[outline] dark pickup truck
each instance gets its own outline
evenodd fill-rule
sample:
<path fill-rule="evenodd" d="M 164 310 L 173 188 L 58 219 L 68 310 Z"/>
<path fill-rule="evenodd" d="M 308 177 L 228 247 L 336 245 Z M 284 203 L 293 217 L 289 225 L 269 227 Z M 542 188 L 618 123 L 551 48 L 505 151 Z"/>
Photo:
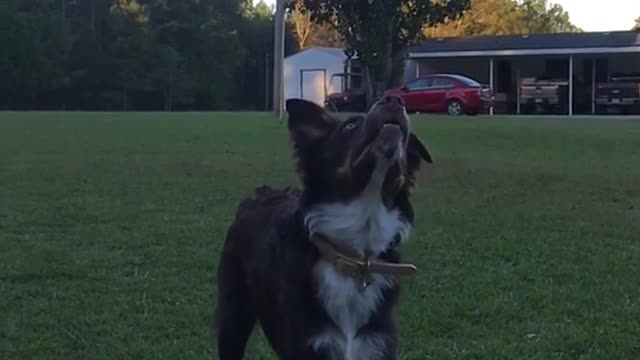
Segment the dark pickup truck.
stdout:
<path fill-rule="evenodd" d="M 610 77 L 609 81 L 605 83 L 599 83 L 596 87 L 595 100 L 598 113 L 608 113 L 615 111 L 625 113 L 636 113 L 640 112 L 640 73 L 635 74 L 616 74 Z"/>

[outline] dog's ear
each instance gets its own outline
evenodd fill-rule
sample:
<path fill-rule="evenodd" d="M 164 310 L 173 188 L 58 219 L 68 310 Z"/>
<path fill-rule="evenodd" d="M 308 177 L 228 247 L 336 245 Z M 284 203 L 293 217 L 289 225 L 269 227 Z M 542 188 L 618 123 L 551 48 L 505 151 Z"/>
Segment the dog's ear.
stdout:
<path fill-rule="evenodd" d="M 301 99 L 288 99 L 286 102 L 286 110 L 288 113 L 288 128 L 293 142 L 296 147 L 304 147 L 311 145 L 329 134 L 329 133 L 338 120 L 334 118 L 321 107 L 313 102 Z"/>
<path fill-rule="evenodd" d="M 407 151 L 408 157 L 412 158 L 413 162 L 416 162 L 416 166 L 421 159 L 428 163 L 433 163 L 432 157 L 430 153 L 422 142 L 414 133 L 410 133 L 407 147 Z"/>

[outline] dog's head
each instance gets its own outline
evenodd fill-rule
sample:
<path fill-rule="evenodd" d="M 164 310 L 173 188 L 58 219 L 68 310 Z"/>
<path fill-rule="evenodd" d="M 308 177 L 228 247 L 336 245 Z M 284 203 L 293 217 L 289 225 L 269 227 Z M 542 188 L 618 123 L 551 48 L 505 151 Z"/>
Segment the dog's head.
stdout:
<path fill-rule="evenodd" d="M 348 201 L 360 195 L 365 189 L 370 188 L 380 191 L 383 199 L 388 204 L 394 201 L 399 194 L 408 194 L 414 185 L 415 175 L 419 168 L 421 161 L 432 162 L 430 153 L 416 135 L 411 132 L 410 123 L 401 98 L 386 95 L 372 107 L 368 114 L 355 116 L 341 120 L 314 103 L 298 99 L 287 100 L 286 109 L 289 115 L 288 126 L 293 145 L 299 174 L 304 188 L 304 194 L 307 205 L 320 202 L 333 202 Z"/>

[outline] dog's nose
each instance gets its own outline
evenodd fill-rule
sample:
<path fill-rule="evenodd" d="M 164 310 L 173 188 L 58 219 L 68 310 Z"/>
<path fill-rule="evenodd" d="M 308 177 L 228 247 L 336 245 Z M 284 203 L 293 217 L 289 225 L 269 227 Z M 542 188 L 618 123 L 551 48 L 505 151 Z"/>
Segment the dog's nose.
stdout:
<path fill-rule="evenodd" d="M 385 95 L 381 100 L 381 104 L 388 106 L 400 106 L 404 107 L 405 105 L 404 101 L 401 97 L 393 95 Z"/>

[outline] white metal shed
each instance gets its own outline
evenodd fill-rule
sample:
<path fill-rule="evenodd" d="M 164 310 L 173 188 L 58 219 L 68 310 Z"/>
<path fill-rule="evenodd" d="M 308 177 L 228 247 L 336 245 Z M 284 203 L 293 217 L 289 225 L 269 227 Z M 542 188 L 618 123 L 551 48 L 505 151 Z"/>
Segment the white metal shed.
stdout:
<path fill-rule="evenodd" d="M 297 98 L 305 99 L 323 106 L 326 96 L 330 93 L 340 91 L 342 86 L 341 80 L 331 82 L 331 75 L 338 73 L 343 73 L 345 70 L 345 62 L 347 58 L 343 49 L 339 48 L 313 47 L 315 48 L 309 48 L 287 57 L 284 61 L 284 70 L 283 74 L 284 80 L 284 99 Z"/>

